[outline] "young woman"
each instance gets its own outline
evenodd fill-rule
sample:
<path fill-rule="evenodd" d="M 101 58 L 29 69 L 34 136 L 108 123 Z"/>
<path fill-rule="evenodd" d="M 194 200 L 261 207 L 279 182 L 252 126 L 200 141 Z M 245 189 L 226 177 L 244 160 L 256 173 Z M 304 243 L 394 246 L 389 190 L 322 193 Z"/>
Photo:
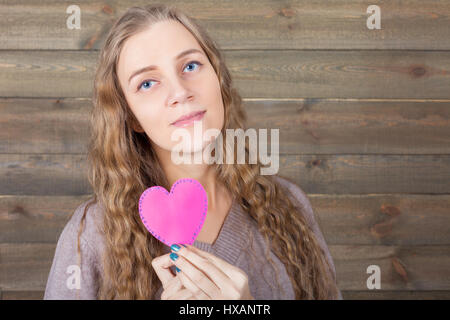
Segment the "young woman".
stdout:
<path fill-rule="evenodd" d="M 225 129 L 246 128 L 246 115 L 218 47 L 203 29 L 194 20 L 173 7 L 155 5 L 131 8 L 119 18 L 112 28 L 101 51 L 94 84 L 93 112 L 91 118 L 92 135 L 89 145 L 89 180 L 96 195 L 77 208 L 59 238 L 45 293 L 46 299 L 343 299 L 336 285 L 334 264 L 305 193 L 294 183 L 278 176 L 260 175 L 261 163 L 245 164 L 226 163 L 173 163 L 171 154 L 178 142 L 171 139 L 173 133 L 181 127 L 191 133 L 197 143 L 185 145 L 182 150 L 191 154 L 199 153 L 218 140 L 216 136 L 206 142 L 194 135 L 193 121 L 179 121 L 183 116 L 196 115 L 195 122 L 202 124 L 202 133 L 215 128 L 223 138 L 223 159 L 228 152 Z M 169 190 L 174 182 L 181 178 L 194 178 L 202 184 L 208 194 L 208 212 L 200 233 L 192 246 L 166 246 L 152 236 L 141 222 L 138 210 L 139 197 L 146 188 L 160 184 Z M 245 155 L 248 160 L 249 146 L 245 142 Z"/>

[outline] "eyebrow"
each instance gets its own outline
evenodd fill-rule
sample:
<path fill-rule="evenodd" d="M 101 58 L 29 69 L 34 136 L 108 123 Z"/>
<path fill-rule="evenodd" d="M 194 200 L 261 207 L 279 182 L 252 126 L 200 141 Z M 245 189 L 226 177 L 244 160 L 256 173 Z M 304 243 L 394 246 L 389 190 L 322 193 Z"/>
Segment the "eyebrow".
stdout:
<path fill-rule="evenodd" d="M 128 83 L 130 83 L 131 79 L 139 74 L 156 69 L 157 69 L 157 66 L 153 65 L 151 65 L 139 69 L 132 73 L 130 77 L 129 78 Z M 188 49 L 178 54 L 175 58 L 176 61 L 186 55 L 197 52 L 202 54 L 202 52 L 200 50 L 196 49 Z"/>

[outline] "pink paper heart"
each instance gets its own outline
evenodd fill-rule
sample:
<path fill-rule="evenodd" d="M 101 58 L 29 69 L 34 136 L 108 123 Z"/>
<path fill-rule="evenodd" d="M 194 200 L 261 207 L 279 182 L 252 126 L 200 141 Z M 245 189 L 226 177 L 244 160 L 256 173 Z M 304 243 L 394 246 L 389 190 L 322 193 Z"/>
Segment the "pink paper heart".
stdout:
<path fill-rule="evenodd" d="M 147 230 L 156 238 L 168 246 L 170 246 L 175 243 L 192 245 L 197 237 L 203 225 L 207 212 L 207 194 L 202 185 L 197 180 L 188 178 L 178 180 L 173 184 L 169 193 L 164 187 L 158 186 L 154 186 L 147 189 L 141 194 L 139 202 L 139 211 L 141 219 Z"/>

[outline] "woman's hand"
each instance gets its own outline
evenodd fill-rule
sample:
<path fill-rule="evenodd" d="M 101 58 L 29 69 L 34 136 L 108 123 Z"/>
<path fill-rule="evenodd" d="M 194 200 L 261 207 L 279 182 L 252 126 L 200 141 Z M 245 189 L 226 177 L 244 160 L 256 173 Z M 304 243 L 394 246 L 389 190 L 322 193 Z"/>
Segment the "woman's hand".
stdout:
<path fill-rule="evenodd" d="M 177 275 L 186 289 L 190 291 L 196 299 L 203 300 L 254 300 L 250 292 L 248 284 L 248 278 L 244 271 L 209 253 L 201 250 L 192 246 L 186 246 L 172 245 L 171 249 L 177 253 L 170 253 L 171 259 L 175 259 L 172 263 L 181 270 Z"/>
<path fill-rule="evenodd" d="M 182 284 L 179 277 L 173 274 L 169 267 L 173 265 L 173 261 L 170 259 L 170 255 L 169 253 L 153 259 L 152 261 L 152 265 L 155 271 L 161 282 L 164 289 L 161 294 L 161 300 L 194 300 L 196 299 L 192 292 L 186 289 Z"/>
<path fill-rule="evenodd" d="M 161 296 L 161 300 L 196 300 L 195 296 L 193 295 L 191 291 L 185 288 L 182 284 L 179 277 L 177 276 L 176 276 L 168 282 L 166 289 L 162 292 Z"/>

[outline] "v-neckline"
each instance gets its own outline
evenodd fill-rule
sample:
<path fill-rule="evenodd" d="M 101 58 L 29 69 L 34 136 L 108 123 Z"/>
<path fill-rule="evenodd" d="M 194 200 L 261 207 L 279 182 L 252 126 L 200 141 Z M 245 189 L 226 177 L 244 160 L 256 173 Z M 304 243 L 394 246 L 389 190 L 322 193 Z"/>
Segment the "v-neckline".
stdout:
<path fill-rule="evenodd" d="M 218 234 L 214 242 L 212 243 L 203 242 L 198 240 L 195 240 L 193 244 L 194 246 L 199 248 L 203 250 L 215 248 L 218 241 L 219 242 L 223 240 L 219 238 L 222 236 L 223 238 L 223 233 L 227 231 L 229 227 L 230 216 L 234 214 L 237 208 L 235 206 L 236 204 L 234 198 L 228 212 L 226 215 Z"/>
<path fill-rule="evenodd" d="M 215 242 L 211 244 L 195 240 L 193 246 L 199 249 L 213 254 L 223 259 L 234 266 L 242 252 L 242 248 L 247 245 L 249 239 L 248 235 L 250 231 L 250 217 L 241 207 L 235 199 L 233 199 L 232 205 Z"/>
<path fill-rule="evenodd" d="M 216 239 L 212 244 L 196 240 L 191 245 L 199 249 L 213 254 L 223 259 L 233 265 L 235 264 L 242 251 L 242 249 L 247 242 L 250 224 L 249 220 L 250 218 L 246 212 L 242 209 L 234 198 L 229 211 L 223 222 L 222 227 Z M 171 252 L 170 246 L 166 246 L 165 250 L 167 253 Z"/>

